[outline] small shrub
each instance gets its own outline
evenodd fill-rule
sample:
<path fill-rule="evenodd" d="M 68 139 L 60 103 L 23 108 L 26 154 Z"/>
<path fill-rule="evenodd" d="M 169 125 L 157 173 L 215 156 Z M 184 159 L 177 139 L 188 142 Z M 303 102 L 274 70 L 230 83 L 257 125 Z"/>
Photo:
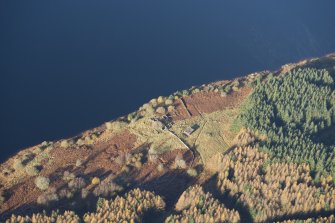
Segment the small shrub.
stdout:
<path fill-rule="evenodd" d="M 126 155 L 122 153 L 120 154 L 114 159 L 116 163 L 120 166 L 123 166 L 127 161 L 127 159 L 129 159 L 130 154 L 126 154 Z"/>
<path fill-rule="evenodd" d="M 166 109 L 163 107 L 158 107 L 156 110 L 157 113 L 162 115 L 165 114 L 166 114 Z"/>
<path fill-rule="evenodd" d="M 157 103 L 159 104 L 163 104 L 165 99 L 164 98 L 163 96 L 159 96 L 157 99 Z"/>
<path fill-rule="evenodd" d="M 73 196 L 73 192 L 70 190 L 66 188 L 65 189 L 61 189 L 59 192 L 59 198 L 63 199 L 64 198 L 71 199 Z"/>
<path fill-rule="evenodd" d="M 85 144 L 84 140 L 82 139 L 78 139 L 76 143 L 76 144 L 80 146 Z"/>
<path fill-rule="evenodd" d="M 105 123 L 107 131 L 108 130 L 110 130 L 114 132 L 118 131 L 122 129 L 127 126 L 128 123 L 124 121 L 118 120 L 116 121 L 112 121 Z M 131 119 L 135 117 L 136 115 L 137 117 L 137 113 L 132 113 L 129 115 L 133 117 L 130 117 Z"/>
<path fill-rule="evenodd" d="M 44 147 L 40 146 L 36 146 L 33 151 L 35 154 L 38 154 L 44 151 Z"/>
<path fill-rule="evenodd" d="M 82 189 L 81 192 L 81 197 L 82 199 L 86 199 L 89 194 L 89 191 L 86 189 Z"/>
<path fill-rule="evenodd" d="M 232 89 L 234 91 L 238 91 L 239 89 L 239 87 L 235 86 L 233 86 Z"/>
<path fill-rule="evenodd" d="M 198 174 L 196 170 L 197 169 L 191 168 L 187 170 L 187 174 L 192 177 L 196 177 Z"/>
<path fill-rule="evenodd" d="M 149 103 L 146 103 L 142 105 L 143 106 L 139 108 L 144 110 L 151 106 Z"/>
<path fill-rule="evenodd" d="M 239 87 L 241 83 L 240 82 L 239 80 L 235 80 L 232 84 L 233 86 L 238 87 Z"/>
<path fill-rule="evenodd" d="M 132 121 L 135 116 L 133 113 L 127 115 L 127 119 L 130 123 Z"/>
<path fill-rule="evenodd" d="M 82 166 L 82 161 L 79 159 L 77 159 L 76 161 L 76 165 L 75 163 L 76 167 L 78 167 Z"/>
<path fill-rule="evenodd" d="M 100 184 L 100 179 L 98 177 L 94 177 L 91 182 L 92 185 L 96 185 Z"/>
<path fill-rule="evenodd" d="M 90 136 L 88 134 L 86 137 L 85 135 L 84 141 L 87 143 L 92 143 L 92 140 Z"/>
<path fill-rule="evenodd" d="M 43 190 L 47 190 L 49 186 L 50 182 L 49 178 L 41 176 L 38 176 L 35 180 L 35 184 L 39 189 Z"/>
<path fill-rule="evenodd" d="M 171 99 L 166 99 L 165 101 L 165 105 L 167 105 L 168 106 L 173 104 L 173 100 Z"/>
<path fill-rule="evenodd" d="M 116 184 L 112 182 L 107 182 L 105 181 L 100 184 L 93 190 L 93 194 L 98 197 L 99 196 L 107 197 L 110 196 L 114 195 L 118 192 L 122 190 L 123 188 Z"/>
<path fill-rule="evenodd" d="M 165 169 L 163 164 L 161 163 L 157 165 L 157 169 L 159 172 L 163 172 Z"/>
<path fill-rule="evenodd" d="M 42 147 L 47 147 L 49 144 L 49 142 L 45 141 L 44 140 L 41 144 Z"/>
<path fill-rule="evenodd" d="M 168 110 L 167 108 L 168 112 L 172 112 L 175 111 L 175 107 L 172 105 L 168 106 Z"/>
<path fill-rule="evenodd" d="M 64 171 L 63 176 L 62 180 L 63 179 L 65 181 L 70 181 L 74 179 L 76 177 L 74 173 L 70 173 L 69 171 Z"/>
<path fill-rule="evenodd" d="M 199 93 L 200 91 L 200 89 L 198 88 L 194 88 L 196 89 L 192 90 L 192 94 Z"/>
<path fill-rule="evenodd" d="M 185 169 L 187 165 L 186 164 L 186 163 L 182 157 L 178 156 L 175 158 L 175 164 L 176 168 Z"/>
<path fill-rule="evenodd" d="M 50 203 L 50 202 L 54 202 L 59 200 L 59 198 L 57 194 L 56 195 L 56 190 L 53 188 L 44 193 L 40 195 L 37 199 L 37 203 L 42 205 L 46 205 Z"/>
<path fill-rule="evenodd" d="M 25 170 L 26 173 L 30 176 L 35 176 L 39 174 L 40 173 L 40 169 L 36 166 L 29 166 L 31 167 L 27 167 Z"/>
<path fill-rule="evenodd" d="M 72 141 L 66 140 L 62 140 L 60 144 L 60 145 L 62 148 L 66 148 L 70 147 L 72 143 L 70 142 Z"/>
<path fill-rule="evenodd" d="M 183 96 L 188 96 L 189 95 L 189 91 L 187 90 L 183 90 L 182 93 Z"/>
<path fill-rule="evenodd" d="M 22 170 L 24 167 L 24 165 L 21 159 L 15 159 L 12 166 L 15 170 Z"/>
<path fill-rule="evenodd" d="M 178 159 L 176 163 L 177 167 L 178 168 L 185 169 L 186 167 L 186 162 L 182 159 L 179 160 Z"/>
<path fill-rule="evenodd" d="M 147 114 L 150 115 L 154 114 L 155 111 L 153 107 L 151 106 L 150 106 L 145 109 Z"/>
<path fill-rule="evenodd" d="M 128 166 L 123 166 L 121 170 L 122 172 L 127 173 L 131 170 L 130 169 Z"/>
<path fill-rule="evenodd" d="M 114 160 L 118 165 L 123 166 L 123 165 L 131 163 L 132 158 L 133 158 L 131 154 L 129 153 L 123 153 L 119 154 L 115 159 L 114 157 Z"/>
<path fill-rule="evenodd" d="M 105 123 L 106 129 L 111 130 L 112 128 L 112 123 L 111 122 L 107 122 Z"/>
<path fill-rule="evenodd" d="M 149 152 L 148 157 L 148 161 L 152 163 L 153 163 L 157 162 L 158 158 L 158 155 L 156 154 L 150 154 Z"/>
<path fill-rule="evenodd" d="M 81 177 L 76 177 L 75 179 L 71 180 L 68 184 L 69 188 L 76 190 L 79 190 L 85 187 L 86 185 L 85 179 Z"/>
<path fill-rule="evenodd" d="M 174 160 L 176 168 L 179 169 L 185 169 L 186 167 L 186 163 L 184 159 L 180 156 L 176 156 L 175 161 Z"/>
<path fill-rule="evenodd" d="M 227 95 L 227 93 L 225 92 L 221 92 L 220 96 L 222 97 L 226 97 Z"/>
<path fill-rule="evenodd" d="M 227 85 L 224 90 L 226 93 L 230 93 L 231 89 L 231 86 L 229 85 Z"/>
<path fill-rule="evenodd" d="M 142 165 L 141 161 L 136 161 L 134 164 L 134 166 L 138 169 L 142 167 Z"/>
<path fill-rule="evenodd" d="M 158 104 L 157 99 L 152 99 L 151 101 L 150 99 L 150 104 L 154 107 L 156 107 Z"/>
<path fill-rule="evenodd" d="M 158 154 L 157 149 L 157 147 L 153 144 L 151 144 L 149 149 L 148 152 L 149 155 L 157 155 Z"/>

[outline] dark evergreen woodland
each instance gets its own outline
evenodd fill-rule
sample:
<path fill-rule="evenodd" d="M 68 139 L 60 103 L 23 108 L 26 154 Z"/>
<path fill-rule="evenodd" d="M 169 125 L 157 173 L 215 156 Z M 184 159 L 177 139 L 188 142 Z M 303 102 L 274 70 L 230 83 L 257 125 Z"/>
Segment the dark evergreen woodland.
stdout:
<path fill-rule="evenodd" d="M 242 125 L 267 136 L 266 140 L 260 143 L 260 148 L 271 153 L 275 161 L 304 162 L 309 163 L 315 172 L 317 180 L 320 173 L 329 173 L 335 178 L 335 116 L 335 101 L 334 80 L 330 74 L 325 70 L 320 70 L 309 68 L 297 69 L 289 73 L 277 76 L 270 75 L 264 81 L 258 80 L 254 83 L 254 91 L 245 104 L 237 121 Z"/>

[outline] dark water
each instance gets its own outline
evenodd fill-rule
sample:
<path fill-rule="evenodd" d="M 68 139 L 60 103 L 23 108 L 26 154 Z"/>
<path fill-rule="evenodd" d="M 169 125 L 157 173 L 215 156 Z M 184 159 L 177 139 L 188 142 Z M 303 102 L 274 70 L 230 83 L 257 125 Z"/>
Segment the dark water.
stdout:
<path fill-rule="evenodd" d="M 132 111 L 142 104 L 155 96 L 166 95 L 176 90 L 212 81 L 231 78 L 255 71 L 266 69 L 275 69 L 284 63 L 291 62 L 307 57 L 319 56 L 335 51 L 335 0 L 316 1 L 300 0 L 215 1 L 180 0 L 172 1 L 113 1 L 64 0 L 50 1 L 41 0 L 29 1 L 10 1 L 0 1 L 0 152 L 0 160 L 4 160 L 20 149 L 47 140 L 52 140 L 70 136 Z"/>

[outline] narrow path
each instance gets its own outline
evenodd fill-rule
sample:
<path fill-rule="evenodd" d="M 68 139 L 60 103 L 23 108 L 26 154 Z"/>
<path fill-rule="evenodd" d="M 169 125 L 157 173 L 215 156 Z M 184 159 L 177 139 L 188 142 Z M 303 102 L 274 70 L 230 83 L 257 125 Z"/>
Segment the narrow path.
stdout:
<path fill-rule="evenodd" d="M 193 147 L 195 147 L 197 141 L 200 136 L 201 135 L 204 128 L 208 121 L 206 120 L 204 120 L 205 122 L 201 128 L 199 133 L 193 144 Z"/>
<path fill-rule="evenodd" d="M 183 98 L 180 98 L 181 103 L 185 109 L 187 113 L 189 116 L 190 117 L 192 117 L 192 115 L 188 108 L 187 107 L 186 103 Z"/>
<path fill-rule="evenodd" d="M 173 132 L 171 130 L 166 127 L 165 126 L 166 131 L 167 131 L 172 135 L 178 139 L 187 149 L 191 151 L 193 158 L 192 156 L 192 161 L 190 165 L 192 168 L 195 158 L 196 151 L 180 138 Z"/>

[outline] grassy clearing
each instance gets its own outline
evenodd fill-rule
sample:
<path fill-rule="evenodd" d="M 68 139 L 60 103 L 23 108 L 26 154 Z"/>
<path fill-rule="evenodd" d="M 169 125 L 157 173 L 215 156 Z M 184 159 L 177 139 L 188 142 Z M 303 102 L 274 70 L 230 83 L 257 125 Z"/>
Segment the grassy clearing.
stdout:
<path fill-rule="evenodd" d="M 129 124 L 128 129 L 131 133 L 135 134 L 142 143 L 146 143 L 150 145 L 151 150 L 155 151 L 156 154 L 161 154 L 167 151 L 177 149 L 187 149 L 179 139 L 175 136 L 169 132 L 160 128 L 161 127 L 154 125 L 151 119 L 145 117 L 133 123 Z"/>
<path fill-rule="evenodd" d="M 201 116 L 193 117 L 189 119 L 176 122 L 173 126 L 171 130 L 177 134 L 180 138 L 198 151 L 204 163 L 210 158 L 218 152 L 224 152 L 232 146 L 232 142 L 236 135 L 236 133 L 230 131 L 230 127 L 238 113 L 238 109 L 228 109 L 226 110 L 219 111 L 208 114 L 204 114 Z M 197 129 L 191 136 L 187 137 L 183 134 L 184 129 L 188 126 L 193 126 L 198 125 Z"/>

